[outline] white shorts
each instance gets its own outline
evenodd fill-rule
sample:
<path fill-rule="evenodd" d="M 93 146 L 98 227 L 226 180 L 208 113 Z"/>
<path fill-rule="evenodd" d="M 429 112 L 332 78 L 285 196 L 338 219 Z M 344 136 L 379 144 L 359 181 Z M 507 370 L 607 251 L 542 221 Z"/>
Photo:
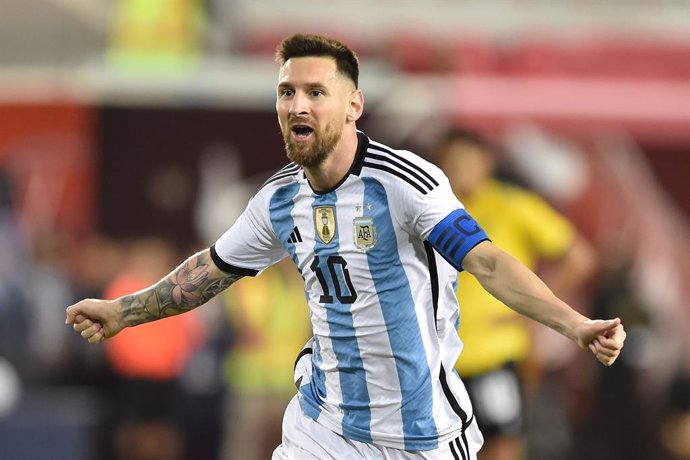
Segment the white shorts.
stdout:
<path fill-rule="evenodd" d="M 283 421 L 282 443 L 273 453 L 272 460 L 343 460 L 368 459 L 417 460 L 421 459 L 434 460 L 476 460 L 478 451 L 484 442 L 475 418 L 466 429 L 464 439 L 459 437 L 444 444 L 433 450 L 425 451 L 407 451 L 351 440 L 336 433 L 318 423 L 302 412 L 297 395 L 288 404 Z"/>

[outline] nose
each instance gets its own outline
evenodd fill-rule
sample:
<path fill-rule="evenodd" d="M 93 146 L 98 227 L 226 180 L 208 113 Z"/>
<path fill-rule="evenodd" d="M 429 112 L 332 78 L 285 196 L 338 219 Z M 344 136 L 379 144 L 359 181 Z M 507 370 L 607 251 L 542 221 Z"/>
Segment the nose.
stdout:
<path fill-rule="evenodd" d="M 298 91 L 293 95 L 289 108 L 289 114 L 294 116 L 298 116 L 308 114 L 308 106 L 307 99 L 304 94 Z"/>

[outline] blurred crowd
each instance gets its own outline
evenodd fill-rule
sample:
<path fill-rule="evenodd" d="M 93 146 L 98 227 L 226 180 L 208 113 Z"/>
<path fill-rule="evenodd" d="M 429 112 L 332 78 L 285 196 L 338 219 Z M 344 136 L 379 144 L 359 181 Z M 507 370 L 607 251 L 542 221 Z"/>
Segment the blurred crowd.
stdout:
<path fill-rule="evenodd" d="M 280 443 L 282 412 L 295 391 L 292 376 L 294 359 L 311 334 L 308 312 L 298 273 L 284 262 L 268 270 L 259 278 L 249 279 L 194 312 L 127 330 L 101 346 L 86 346 L 64 323 L 64 307 L 82 298 L 113 298 L 140 290 L 162 278 L 181 260 L 184 251 L 162 237 L 115 239 L 96 233 L 78 241 L 55 233 L 40 236 L 31 248 L 13 228 L 12 214 L 5 201 L 2 214 L 2 275 L 0 281 L 0 441 L 7 459 L 49 458 L 133 460 L 208 460 L 224 458 L 263 459 Z M 22 439 L 13 436 L 28 422 L 44 435 L 34 446 L 22 445 Z M 78 407 L 40 407 L 40 395 L 67 395 Z M 82 410 L 87 406 L 86 415 L 75 421 L 70 414 Z M 68 445 L 78 439 L 82 445 Z"/>

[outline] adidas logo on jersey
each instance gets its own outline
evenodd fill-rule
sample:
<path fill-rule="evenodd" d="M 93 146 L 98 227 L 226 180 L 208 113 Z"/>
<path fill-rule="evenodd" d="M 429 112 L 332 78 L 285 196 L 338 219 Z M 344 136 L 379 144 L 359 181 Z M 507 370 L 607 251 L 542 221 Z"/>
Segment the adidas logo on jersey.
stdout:
<path fill-rule="evenodd" d="M 294 244 L 303 241 L 301 235 L 297 226 L 295 226 L 288 239 L 287 242 L 290 243 Z"/>

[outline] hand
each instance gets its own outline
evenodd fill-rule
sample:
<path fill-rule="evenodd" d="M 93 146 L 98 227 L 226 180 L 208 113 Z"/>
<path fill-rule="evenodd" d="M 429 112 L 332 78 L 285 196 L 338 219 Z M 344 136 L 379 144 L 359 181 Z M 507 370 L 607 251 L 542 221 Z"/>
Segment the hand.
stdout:
<path fill-rule="evenodd" d="M 589 349 L 600 362 L 606 366 L 610 366 L 618 357 L 623 347 L 626 336 L 624 328 L 619 318 L 609 320 L 586 320 L 579 324 L 576 332 L 578 345 L 585 349 Z"/>
<path fill-rule="evenodd" d="M 84 339 L 93 344 L 100 342 L 119 333 L 124 327 L 118 320 L 118 314 L 117 301 L 112 301 L 92 299 L 86 299 L 67 307 L 65 324 L 72 325 L 74 330 L 79 333 Z"/>

